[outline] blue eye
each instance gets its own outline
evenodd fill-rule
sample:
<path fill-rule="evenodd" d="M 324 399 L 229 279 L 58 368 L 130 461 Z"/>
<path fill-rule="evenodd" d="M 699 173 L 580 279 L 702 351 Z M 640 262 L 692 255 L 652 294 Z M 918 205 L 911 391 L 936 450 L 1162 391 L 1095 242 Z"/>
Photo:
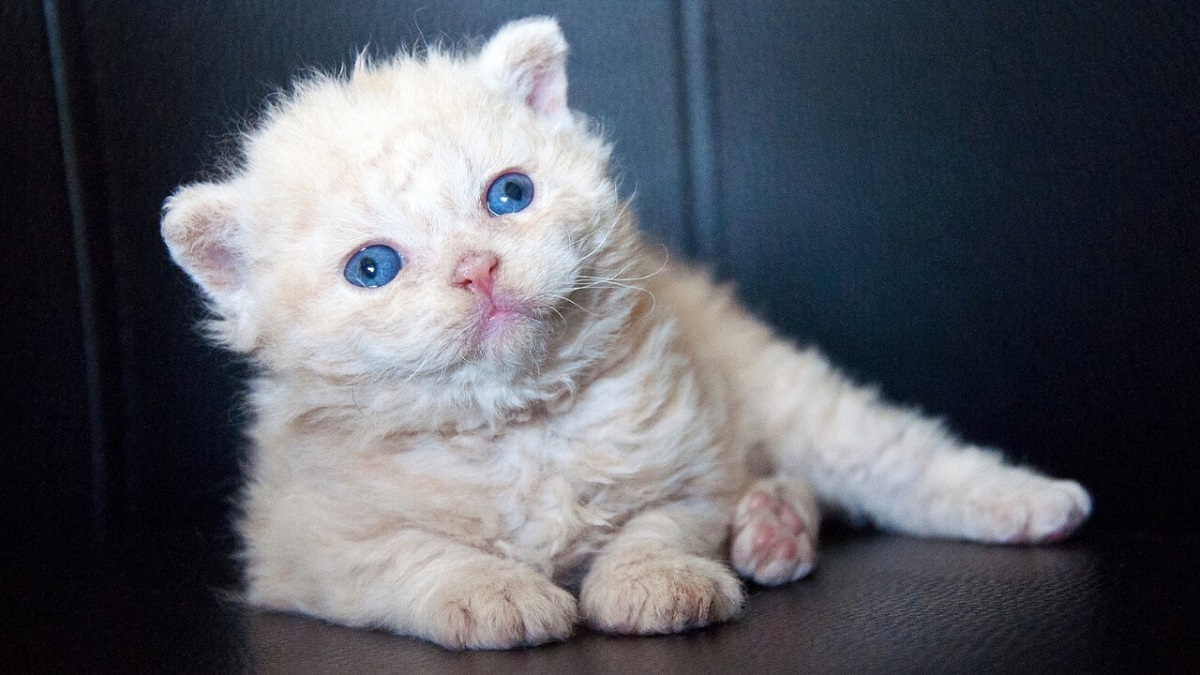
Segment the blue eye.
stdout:
<path fill-rule="evenodd" d="M 520 173 L 507 173 L 495 179 L 487 189 L 486 198 L 488 210 L 493 215 L 500 216 L 518 212 L 526 208 L 533 199 L 534 192 L 533 183 L 529 177 Z"/>
<path fill-rule="evenodd" d="M 359 250 L 348 262 L 344 271 L 345 278 L 352 284 L 362 287 L 371 288 L 383 286 L 395 278 L 403 266 L 402 258 L 394 249 L 383 245 L 372 245 Z"/>

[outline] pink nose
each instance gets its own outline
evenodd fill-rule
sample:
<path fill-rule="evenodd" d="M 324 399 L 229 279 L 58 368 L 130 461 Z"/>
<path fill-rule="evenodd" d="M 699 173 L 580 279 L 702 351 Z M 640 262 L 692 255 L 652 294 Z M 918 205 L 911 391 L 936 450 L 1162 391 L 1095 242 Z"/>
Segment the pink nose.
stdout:
<path fill-rule="evenodd" d="M 454 272 L 451 283 L 482 296 L 490 298 L 493 292 L 496 271 L 499 265 L 499 260 L 495 254 L 487 253 L 470 252 L 462 257 Z"/>

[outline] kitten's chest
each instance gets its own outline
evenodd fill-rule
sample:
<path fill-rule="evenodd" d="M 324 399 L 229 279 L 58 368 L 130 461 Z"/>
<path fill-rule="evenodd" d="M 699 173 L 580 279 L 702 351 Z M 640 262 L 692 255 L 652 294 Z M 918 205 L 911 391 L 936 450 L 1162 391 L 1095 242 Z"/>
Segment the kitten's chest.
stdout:
<path fill-rule="evenodd" d="M 661 499 L 674 488 L 665 476 L 674 472 L 673 468 L 639 459 L 641 450 L 594 438 L 563 435 L 545 428 L 513 431 L 500 437 L 458 447 L 458 451 L 469 450 L 465 456 L 487 456 L 485 461 L 465 459 L 463 490 L 478 495 L 473 507 L 480 510 L 479 522 L 492 524 L 487 538 L 496 551 L 552 573 L 578 564 L 600 549 L 612 534 L 632 516 Z"/>

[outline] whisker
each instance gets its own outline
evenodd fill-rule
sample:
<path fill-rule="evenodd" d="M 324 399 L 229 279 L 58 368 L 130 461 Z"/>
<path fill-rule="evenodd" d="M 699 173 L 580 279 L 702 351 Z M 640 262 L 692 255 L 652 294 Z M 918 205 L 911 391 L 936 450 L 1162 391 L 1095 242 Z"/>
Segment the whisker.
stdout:
<path fill-rule="evenodd" d="M 568 324 L 566 317 L 556 308 L 550 307 L 551 311 L 553 311 L 560 319 L 563 323 L 565 328 Z"/>
<path fill-rule="evenodd" d="M 579 280 L 588 282 L 599 281 L 618 281 L 627 283 L 631 282 L 642 281 L 652 278 L 663 272 L 669 264 L 669 251 L 667 251 L 663 261 L 659 268 L 654 271 L 644 275 L 636 277 L 624 277 L 622 276 L 628 269 L 636 264 L 640 260 L 634 260 L 629 262 L 617 272 L 614 274 L 606 276 L 580 275 L 576 277 Z M 666 251 L 666 246 L 662 248 Z"/>
<path fill-rule="evenodd" d="M 617 227 L 628 215 L 634 196 L 636 196 L 636 190 L 635 188 L 634 195 L 623 203 L 621 208 L 606 229 L 603 237 L 590 253 L 580 258 L 580 262 L 586 261 L 601 250 L 611 234 Z"/>
<path fill-rule="evenodd" d="M 562 300 L 571 304 L 578 308 L 582 311 L 592 316 L 596 316 L 598 315 L 568 297 L 556 294 L 546 294 L 550 297 Z M 577 290 L 582 290 L 580 288 L 573 287 L 570 292 L 573 292 Z"/>
<path fill-rule="evenodd" d="M 615 229 L 619 221 L 615 220 L 606 230 L 601 240 L 593 249 L 590 253 L 580 258 L 579 262 L 581 263 L 587 260 L 600 251 L 608 240 L 608 238 Z"/>
<path fill-rule="evenodd" d="M 400 384 L 407 384 L 413 380 L 418 374 L 423 374 L 423 370 L 430 360 L 435 356 L 436 352 L 431 351 L 405 379 Z"/>
<path fill-rule="evenodd" d="M 599 279 L 585 285 L 574 287 L 571 292 L 606 287 L 610 287 L 623 288 L 648 294 L 652 300 L 652 305 L 651 312 L 656 307 L 657 303 L 655 295 L 650 291 L 643 287 L 631 284 L 624 283 L 610 279 Z"/>

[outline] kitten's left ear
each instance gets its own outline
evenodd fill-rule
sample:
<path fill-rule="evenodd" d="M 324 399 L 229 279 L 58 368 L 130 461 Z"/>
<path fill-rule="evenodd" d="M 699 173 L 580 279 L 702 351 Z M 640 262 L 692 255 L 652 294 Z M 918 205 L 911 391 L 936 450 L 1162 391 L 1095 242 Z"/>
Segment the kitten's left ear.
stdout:
<path fill-rule="evenodd" d="M 505 24 L 486 44 L 477 59 L 477 63 L 483 74 L 490 79 L 512 100 L 525 104 L 540 116 L 558 120 L 570 119 L 567 98 L 566 58 L 568 47 L 556 20 L 548 17 L 533 17 Z"/>

